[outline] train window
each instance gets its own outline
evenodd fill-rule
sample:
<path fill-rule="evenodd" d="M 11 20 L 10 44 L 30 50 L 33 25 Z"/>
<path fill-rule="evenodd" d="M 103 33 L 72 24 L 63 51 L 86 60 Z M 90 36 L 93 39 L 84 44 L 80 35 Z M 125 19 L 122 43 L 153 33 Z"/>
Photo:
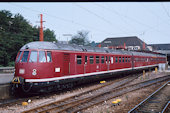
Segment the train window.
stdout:
<path fill-rule="evenodd" d="M 85 56 L 85 64 L 87 64 L 87 58 L 89 57 Z"/>
<path fill-rule="evenodd" d="M 105 60 L 106 62 L 107 64 L 107 55 Z"/>
<path fill-rule="evenodd" d="M 19 62 L 21 55 L 22 51 L 20 51 L 19 54 L 17 61 L 18 62 Z"/>
<path fill-rule="evenodd" d="M 79 56 L 78 54 L 77 59 L 77 64 L 81 64 L 82 62 L 82 56 Z"/>
<path fill-rule="evenodd" d="M 29 51 L 24 51 L 21 62 L 27 62 Z"/>
<path fill-rule="evenodd" d="M 115 60 L 116 64 L 118 62 L 118 58 L 116 56 Z"/>
<path fill-rule="evenodd" d="M 46 62 L 45 51 L 39 51 L 39 62 Z"/>
<path fill-rule="evenodd" d="M 104 63 L 104 56 L 102 56 L 101 59 L 101 63 Z"/>
<path fill-rule="evenodd" d="M 90 56 L 90 64 L 93 64 L 94 58 L 93 56 Z"/>
<path fill-rule="evenodd" d="M 148 62 L 149 57 L 148 59 L 147 57 L 146 62 Z"/>
<path fill-rule="evenodd" d="M 125 62 L 127 62 L 127 57 L 125 57 Z"/>
<path fill-rule="evenodd" d="M 99 63 L 99 56 L 96 56 L 96 63 Z"/>
<path fill-rule="evenodd" d="M 113 57 L 111 57 L 111 64 L 113 64 Z"/>
<path fill-rule="evenodd" d="M 122 62 L 124 62 L 124 57 L 122 57 Z"/>
<path fill-rule="evenodd" d="M 135 58 L 136 63 L 138 60 L 138 58 Z"/>
<path fill-rule="evenodd" d="M 119 57 L 119 62 L 121 62 L 121 57 Z"/>
<path fill-rule="evenodd" d="M 37 51 L 31 51 L 30 58 L 29 57 L 29 62 L 37 62 Z"/>
<path fill-rule="evenodd" d="M 130 62 L 130 57 L 128 57 L 128 62 Z"/>
<path fill-rule="evenodd" d="M 47 51 L 47 62 L 52 62 L 51 52 L 49 51 Z"/>
<path fill-rule="evenodd" d="M 110 62 L 110 55 L 109 57 L 109 64 Z"/>

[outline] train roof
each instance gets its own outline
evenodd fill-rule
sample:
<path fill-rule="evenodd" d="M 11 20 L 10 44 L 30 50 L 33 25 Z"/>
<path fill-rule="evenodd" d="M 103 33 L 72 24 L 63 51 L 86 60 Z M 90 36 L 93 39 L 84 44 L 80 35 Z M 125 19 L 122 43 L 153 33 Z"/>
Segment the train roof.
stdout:
<path fill-rule="evenodd" d="M 120 54 L 132 55 L 133 53 L 133 55 L 144 56 L 164 56 L 162 55 L 149 53 L 139 52 L 132 51 L 118 50 L 113 50 L 104 48 L 94 47 L 86 46 L 82 46 L 74 44 L 63 44 L 50 42 L 44 41 L 43 42 L 39 41 L 33 41 L 35 42 L 31 42 L 24 45 L 20 50 L 29 49 L 40 49 L 55 50 L 67 50 L 74 51 L 89 52 L 96 52 L 105 53 Z"/>

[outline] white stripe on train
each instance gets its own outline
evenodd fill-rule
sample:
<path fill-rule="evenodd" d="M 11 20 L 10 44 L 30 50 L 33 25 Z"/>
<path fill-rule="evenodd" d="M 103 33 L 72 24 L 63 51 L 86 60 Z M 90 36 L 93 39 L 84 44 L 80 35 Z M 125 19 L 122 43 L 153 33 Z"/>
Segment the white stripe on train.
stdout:
<path fill-rule="evenodd" d="M 115 72 L 123 71 L 132 70 L 132 69 L 133 68 L 125 68 L 123 69 L 119 69 L 106 71 L 96 72 L 89 73 L 83 74 L 73 75 L 69 75 L 62 77 L 47 78 L 43 79 L 25 79 L 26 82 L 45 82 L 59 80 L 73 78 L 81 77 L 85 76 L 94 75 L 106 73 Z M 143 68 L 151 67 L 158 66 L 158 64 L 154 64 L 156 65 L 143 66 L 139 67 L 134 67 L 133 69 L 138 69 Z"/>

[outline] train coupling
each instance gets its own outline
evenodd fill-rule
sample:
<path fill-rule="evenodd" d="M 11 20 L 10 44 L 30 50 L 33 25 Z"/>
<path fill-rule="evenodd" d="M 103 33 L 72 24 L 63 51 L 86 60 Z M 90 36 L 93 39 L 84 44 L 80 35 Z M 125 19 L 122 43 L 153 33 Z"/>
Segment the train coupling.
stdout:
<path fill-rule="evenodd" d="M 12 81 L 12 83 L 17 84 L 22 84 L 24 81 L 24 79 L 20 77 L 14 77 Z"/>

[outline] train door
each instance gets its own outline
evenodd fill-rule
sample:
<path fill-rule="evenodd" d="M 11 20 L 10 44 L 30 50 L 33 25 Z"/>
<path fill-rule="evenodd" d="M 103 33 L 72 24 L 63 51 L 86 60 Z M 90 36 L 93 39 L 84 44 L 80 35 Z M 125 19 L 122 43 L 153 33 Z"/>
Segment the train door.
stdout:
<path fill-rule="evenodd" d="M 90 71 L 89 58 L 89 56 L 85 55 L 84 58 L 85 58 L 84 62 L 85 60 L 84 65 L 84 73 L 89 73 Z"/>
<path fill-rule="evenodd" d="M 107 63 L 107 70 L 110 70 L 110 56 L 108 56 Z"/>
<path fill-rule="evenodd" d="M 100 56 L 98 55 L 96 55 L 96 72 L 99 72 L 100 70 L 100 66 L 101 68 L 100 63 Z"/>
<path fill-rule="evenodd" d="M 105 61 L 105 56 L 103 54 L 101 57 L 101 61 L 100 68 L 101 66 L 100 70 L 102 71 L 106 71 L 106 67 L 105 64 L 106 66 Z"/>
<path fill-rule="evenodd" d="M 110 58 L 110 70 L 113 70 L 114 68 L 114 63 L 113 65 L 114 61 L 114 57 L 112 55 Z"/>
<path fill-rule="evenodd" d="M 134 59 L 135 61 L 134 56 L 132 53 L 131 61 L 132 65 L 131 63 L 132 67 L 133 70 L 134 68 Z"/>
<path fill-rule="evenodd" d="M 70 54 L 68 53 L 64 53 L 63 58 L 63 75 L 69 75 L 70 73 Z"/>
<path fill-rule="evenodd" d="M 84 68 L 83 55 L 81 54 L 77 54 L 76 57 L 76 74 L 83 74 L 84 72 Z"/>

